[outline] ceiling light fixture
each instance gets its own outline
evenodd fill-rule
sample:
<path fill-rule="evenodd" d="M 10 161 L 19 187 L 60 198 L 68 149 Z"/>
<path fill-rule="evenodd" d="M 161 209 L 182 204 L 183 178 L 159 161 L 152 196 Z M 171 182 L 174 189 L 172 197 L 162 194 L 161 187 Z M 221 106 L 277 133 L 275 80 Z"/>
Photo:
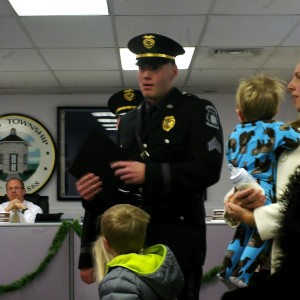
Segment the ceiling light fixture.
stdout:
<path fill-rule="evenodd" d="M 108 15 L 108 9 L 106 0 L 48 0 L 8 0 L 15 11 L 19 16 L 28 16 L 65 15 L 63 16 L 70 15 Z"/>
<path fill-rule="evenodd" d="M 128 48 L 120 48 L 120 53 L 122 68 L 124 70 L 138 70 L 138 68 L 136 65 L 136 54 L 132 53 Z M 192 58 L 194 53 L 195 47 L 184 47 L 185 53 L 182 55 L 177 56 L 175 60 L 177 65 L 178 69 L 188 69 Z"/>

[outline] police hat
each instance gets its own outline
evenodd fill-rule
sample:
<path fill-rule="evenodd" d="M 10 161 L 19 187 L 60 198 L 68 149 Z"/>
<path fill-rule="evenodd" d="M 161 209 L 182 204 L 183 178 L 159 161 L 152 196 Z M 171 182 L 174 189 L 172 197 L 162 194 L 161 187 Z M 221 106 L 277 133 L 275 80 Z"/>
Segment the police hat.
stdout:
<path fill-rule="evenodd" d="M 114 114 L 118 116 L 118 115 L 122 115 L 135 108 L 140 105 L 140 104 L 144 98 L 143 95 L 140 90 L 132 89 L 124 89 L 112 95 L 109 99 L 107 104 L 110 111 Z"/>
<path fill-rule="evenodd" d="M 175 57 L 185 53 L 185 51 L 181 45 L 175 41 L 165 36 L 153 33 L 147 33 L 135 37 L 131 39 L 128 43 L 128 49 L 132 52 L 136 54 L 137 64 L 139 66 L 147 64 L 153 65 L 157 65 L 164 64 L 170 61 L 175 62 Z"/>

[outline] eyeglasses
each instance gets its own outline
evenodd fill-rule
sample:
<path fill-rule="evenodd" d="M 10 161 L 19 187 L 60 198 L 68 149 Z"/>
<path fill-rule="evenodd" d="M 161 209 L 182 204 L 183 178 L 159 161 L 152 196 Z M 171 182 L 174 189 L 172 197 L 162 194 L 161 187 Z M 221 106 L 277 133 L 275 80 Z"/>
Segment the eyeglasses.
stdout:
<path fill-rule="evenodd" d="M 6 189 L 8 190 L 6 191 L 10 192 L 14 190 L 18 191 L 19 190 L 23 189 L 23 187 L 10 187 Z"/>

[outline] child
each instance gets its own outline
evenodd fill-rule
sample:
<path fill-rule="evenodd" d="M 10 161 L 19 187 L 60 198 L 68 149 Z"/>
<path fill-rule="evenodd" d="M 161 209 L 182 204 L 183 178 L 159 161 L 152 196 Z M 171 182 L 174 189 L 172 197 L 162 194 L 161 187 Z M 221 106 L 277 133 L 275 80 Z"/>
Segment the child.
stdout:
<path fill-rule="evenodd" d="M 294 172 L 289 178 L 289 180 L 282 194 L 280 194 L 279 201 L 282 205 L 280 212 L 281 216 L 278 223 L 279 226 L 275 232 L 278 239 L 280 251 L 281 254 L 276 267 L 276 271 L 266 280 L 255 285 L 252 285 L 242 289 L 238 289 L 234 291 L 228 291 L 223 295 L 222 300 L 233 300 L 237 299 L 250 300 L 257 298 L 262 299 L 279 299 L 283 291 L 289 291 L 290 294 L 297 294 L 299 291 L 298 287 L 299 281 L 298 276 L 293 276 L 294 272 L 300 267 L 299 252 L 299 248 L 295 242 L 300 239 L 300 220 L 299 216 L 300 206 L 300 166 L 297 166 Z"/>
<path fill-rule="evenodd" d="M 138 207 L 127 204 L 118 204 L 106 210 L 100 220 L 101 234 L 97 239 L 93 247 L 96 269 L 96 276 L 99 282 L 98 290 L 100 299 L 141 299 L 145 300 L 166 299 L 175 300 L 183 285 L 183 275 L 173 253 L 167 246 L 159 244 L 143 249 L 146 236 L 147 226 L 150 220 L 150 215 Z"/>
<path fill-rule="evenodd" d="M 226 151 L 226 161 L 236 167 L 243 167 L 256 179 L 264 191 L 267 198 L 266 205 L 276 201 L 275 192 L 276 172 L 279 153 L 285 149 L 293 150 L 299 145 L 300 139 L 300 133 L 291 128 L 290 126 L 278 121 L 272 119 L 278 112 L 279 104 L 283 101 L 285 94 L 285 87 L 282 81 L 274 77 L 261 74 L 240 81 L 236 96 L 236 112 L 241 123 L 237 125 L 227 140 Z M 254 280 L 253 275 L 256 270 L 269 253 L 270 245 L 270 241 L 262 241 L 256 229 L 245 224 L 241 224 L 227 218 L 225 213 L 225 220 L 233 227 L 237 227 L 236 232 L 228 248 L 223 263 L 224 267 L 217 276 L 230 288 L 243 287 L 249 285 Z"/>

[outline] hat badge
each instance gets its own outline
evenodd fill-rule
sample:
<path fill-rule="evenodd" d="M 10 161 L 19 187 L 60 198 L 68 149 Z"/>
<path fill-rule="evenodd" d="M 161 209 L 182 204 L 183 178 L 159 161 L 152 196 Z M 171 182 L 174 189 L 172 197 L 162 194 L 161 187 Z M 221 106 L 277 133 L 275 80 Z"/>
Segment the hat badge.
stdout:
<path fill-rule="evenodd" d="M 130 101 L 132 101 L 135 97 L 134 90 L 130 89 L 127 89 L 123 91 L 123 95 L 125 100 Z"/>
<path fill-rule="evenodd" d="M 165 130 L 167 132 L 171 130 L 175 125 L 175 120 L 174 116 L 166 116 L 163 120 L 163 125 L 162 123 L 163 130 Z"/>
<path fill-rule="evenodd" d="M 154 41 L 155 36 L 151 35 L 146 35 L 144 36 L 143 37 L 143 44 L 145 48 L 150 49 L 154 47 L 155 45 L 155 39 Z"/>

